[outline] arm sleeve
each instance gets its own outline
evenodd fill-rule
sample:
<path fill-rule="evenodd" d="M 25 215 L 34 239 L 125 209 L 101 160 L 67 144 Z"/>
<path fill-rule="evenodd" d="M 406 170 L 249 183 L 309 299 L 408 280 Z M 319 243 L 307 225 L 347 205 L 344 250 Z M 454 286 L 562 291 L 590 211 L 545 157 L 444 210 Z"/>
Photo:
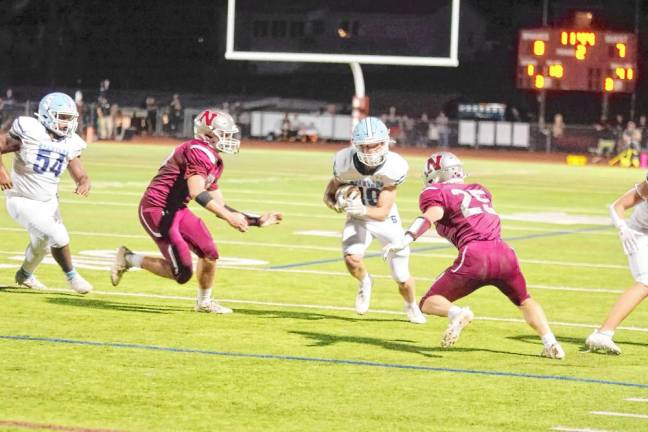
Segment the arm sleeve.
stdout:
<path fill-rule="evenodd" d="M 422 213 L 426 212 L 428 208 L 433 207 L 446 207 L 444 198 L 441 190 L 435 187 L 427 187 L 421 194 L 419 198 L 419 207 Z"/>

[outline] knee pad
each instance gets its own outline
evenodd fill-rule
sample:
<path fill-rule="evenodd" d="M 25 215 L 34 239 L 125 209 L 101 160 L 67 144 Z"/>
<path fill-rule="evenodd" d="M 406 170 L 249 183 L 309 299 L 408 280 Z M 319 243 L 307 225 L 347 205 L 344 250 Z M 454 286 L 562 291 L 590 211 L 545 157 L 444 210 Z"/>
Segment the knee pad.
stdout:
<path fill-rule="evenodd" d="M 400 256 L 396 255 L 389 260 L 389 264 L 392 277 L 396 282 L 403 283 L 407 281 L 412 277 L 409 271 L 409 254 L 405 256 Z"/>

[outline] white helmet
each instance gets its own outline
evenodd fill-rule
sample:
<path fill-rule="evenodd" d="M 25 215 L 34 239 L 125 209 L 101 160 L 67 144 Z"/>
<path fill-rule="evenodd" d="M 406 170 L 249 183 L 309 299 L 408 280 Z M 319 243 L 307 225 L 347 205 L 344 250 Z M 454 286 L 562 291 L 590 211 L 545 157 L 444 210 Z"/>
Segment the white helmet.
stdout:
<path fill-rule="evenodd" d="M 461 183 L 466 176 L 463 168 L 463 164 L 459 158 L 450 152 L 440 152 L 432 154 L 426 161 L 423 169 L 424 184 L 427 185 L 433 183 Z"/>
<path fill-rule="evenodd" d="M 232 117 L 227 112 L 213 111 L 208 109 L 201 112 L 194 120 L 194 137 L 200 139 L 209 143 L 221 152 L 233 154 L 238 153 L 240 145 L 240 139 L 233 137 L 240 132 Z"/>
<path fill-rule="evenodd" d="M 49 94 L 42 98 L 39 104 L 38 111 L 36 115 L 39 121 L 49 130 L 60 137 L 71 137 L 75 132 L 78 125 L 78 113 L 76 104 L 72 98 L 63 93 L 56 92 Z"/>
<path fill-rule="evenodd" d="M 389 131 L 385 124 L 379 119 L 375 117 L 368 117 L 361 120 L 353 129 L 351 141 L 352 146 L 356 149 L 356 153 L 360 162 L 367 166 L 373 167 L 381 165 L 385 160 L 390 147 L 388 145 L 395 142 L 389 137 Z M 377 144 L 383 144 L 377 149 L 371 148 Z"/>

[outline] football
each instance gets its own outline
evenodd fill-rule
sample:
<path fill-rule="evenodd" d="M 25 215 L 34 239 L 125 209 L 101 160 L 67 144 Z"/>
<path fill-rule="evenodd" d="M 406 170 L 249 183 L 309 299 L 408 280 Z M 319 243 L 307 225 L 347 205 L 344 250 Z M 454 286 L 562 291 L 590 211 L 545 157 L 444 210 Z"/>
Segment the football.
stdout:
<path fill-rule="evenodd" d="M 357 186 L 350 184 L 346 184 L 339 187 L 335 193 L 335 197 L 337 206 L 341 209 L 345 208 L 348 202 L 360 196 L 360 190 Z"/>

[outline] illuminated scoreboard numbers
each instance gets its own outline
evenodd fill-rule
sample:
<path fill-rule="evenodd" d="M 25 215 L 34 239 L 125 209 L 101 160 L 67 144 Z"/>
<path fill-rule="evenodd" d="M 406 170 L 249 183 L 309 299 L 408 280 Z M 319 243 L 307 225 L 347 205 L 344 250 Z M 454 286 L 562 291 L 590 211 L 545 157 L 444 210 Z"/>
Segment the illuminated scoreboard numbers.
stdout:
<path fill-rule="evenodd" d="M 533 89 L 628 92 L 634 91 L 637 74 L 636 65 L 637 47 L 636 36 L 631 33 L 625 33 L 601 31 L 588 31 L 569 29 L 537 28 L 521 30 L 518 48 L 518 65 L 517 82 L 519 88 Z"/>

